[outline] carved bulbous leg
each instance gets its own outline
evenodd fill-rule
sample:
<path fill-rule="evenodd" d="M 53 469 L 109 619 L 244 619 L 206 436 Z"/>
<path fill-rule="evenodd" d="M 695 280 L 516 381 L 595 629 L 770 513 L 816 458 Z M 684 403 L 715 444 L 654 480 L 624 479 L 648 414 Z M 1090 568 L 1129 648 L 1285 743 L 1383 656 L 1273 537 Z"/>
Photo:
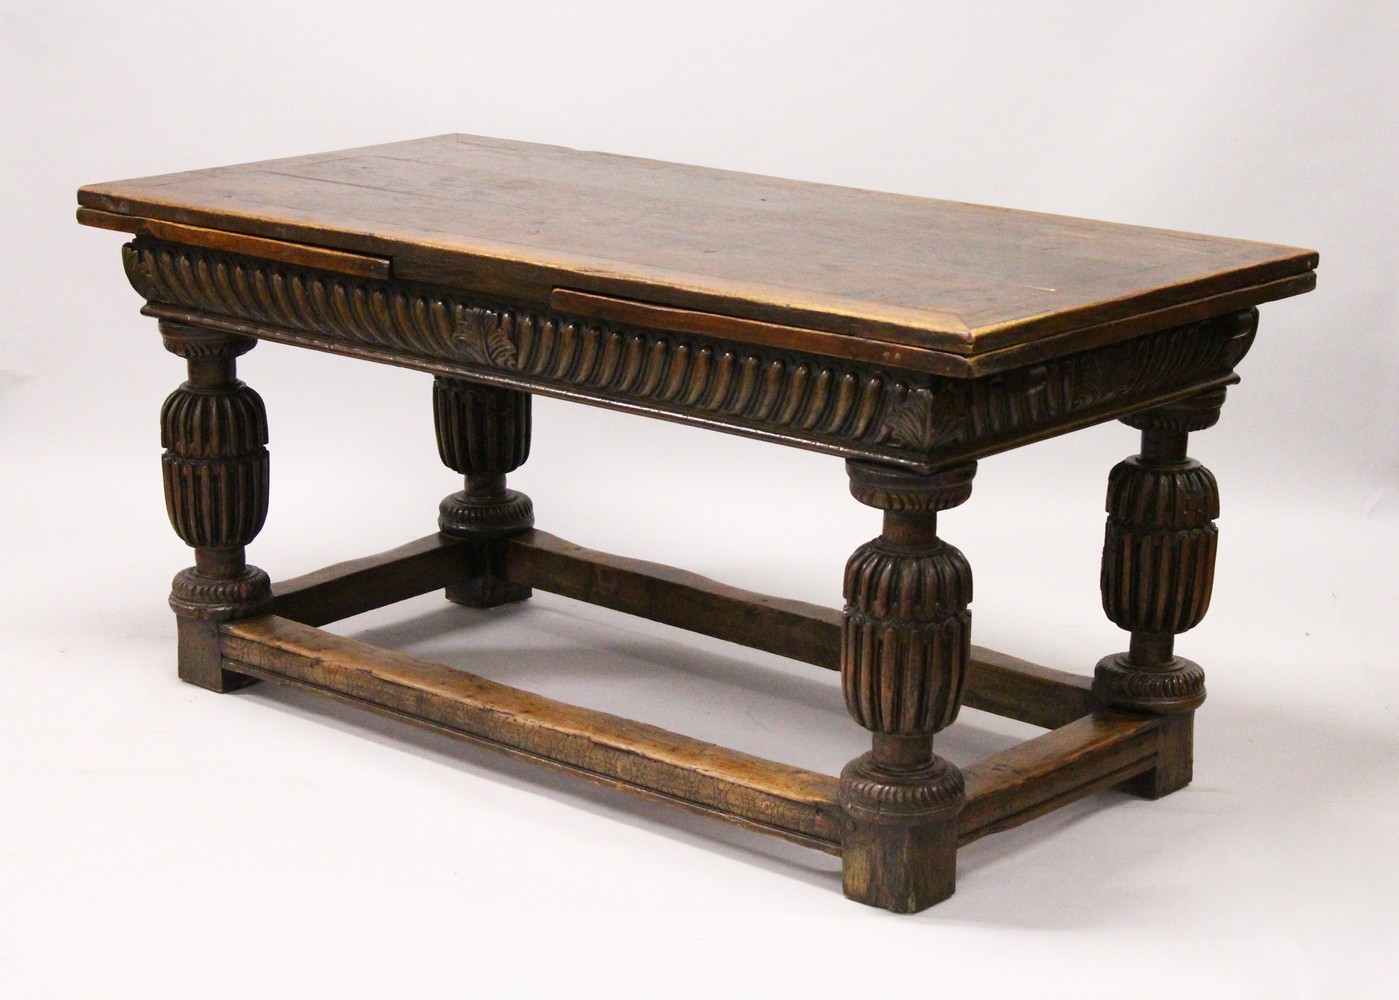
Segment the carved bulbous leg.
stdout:
<path fill-rule="evenodd" d="M 506 581 L 503 570 L 505 551 L 499 540 L 529 530 L 534 524 L 530 497 L 505 487 L 506 474 L 520 467 L 529 456 L 531 395 L 520 391 L 439 376 L 434 380 L 433 403 L 439 454 L 444 464 L 465 476 L 465 488 L 445 498 L 440 505 L 439 528 L 445 535 L 477 539 L 471 578 L 447 588 L 446 596 L 454 602 L 472 607 L 489 608 L 530 598 L 530 588 Z"/>
<path fill-rule="evenodd" d="M 258 394 L 236 378 L 236 358 L 256 345 L 255 339 L 162 320 L 160 326 L 165 348 L 187 360 L 188 380 L 166 399 L 161 412 L 164 487 L 168 514 L 178 536 L 194 549 L 195 565 L 174 577 L 170 602 L 178 620 L 178 668 L 182 680 L 216 691 L 226 691 L 255 682 L 251 678 L 223 670 L 216 623 L 263 613 L 271 602 L 271 588 L 266 572 L 245 563 L 244 548 L 259 533 L 268 511 L 268 431 L 264 406 Z"/>
<path fill-rule="evenodd" d="M 976 463 L 925 476 L 870 464 L 848 462 L 852 493 L 859 501 L 885 511 L 883 534 L 857 549 L 846 567 L 841 672 L 846 706 L 855 720 L 873 733 L 872 750 L 850 762 L 841 773 L 839 791 L 845 822 L 842 851 L 844 891 L 850 898 L 898 912 L 916 912 L 950 896 L 954 892 L 958 817 L 965 797 L 961 771 L 933 752 L 933 734 L 951 724 L 958 712 L 970 648 L 971 569 L 962 553 L 937 537 L 937 512 L 960 504 L 969 497 Z"/>
<path fill-rule="evenodd" d="M 1142 431 L 1141 453 L 1120 463 L 1110 474 L 1107 502 L 1108 515 L 1101 578 L 1103 605 L 1108 618 L 1131 634 L 1130 650 L 1101 659 L 1095 671 L 1094 689 L 1101 703 L 1117 709 L 1163 715 L 1158 768 L 1129 782 L 1126 787 L 1146 797 L 1157 798 L 1187 785 L 1192 777 L 1193 712 L 1205 699 L 1204 672 L 1198 664 L 1174 655 L 1174 637 L 1201 622 L 1210 603 L 1217 545 L 1218 485 L 1209 470 L 1187 457 L 1188 432 L 1207 428 L 1217 421 L 1226 390 L 1220 389 L 1124 418 L 1124 422 Z"/>

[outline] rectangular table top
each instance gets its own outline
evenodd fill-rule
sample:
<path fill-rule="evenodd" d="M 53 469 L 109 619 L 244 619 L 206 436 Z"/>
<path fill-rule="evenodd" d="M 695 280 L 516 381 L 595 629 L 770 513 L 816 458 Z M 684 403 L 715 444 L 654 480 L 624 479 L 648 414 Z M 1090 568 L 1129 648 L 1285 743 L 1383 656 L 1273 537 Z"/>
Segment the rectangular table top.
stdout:
<path fill-rule="evenodd" d="M 501 295 L 624 321 L 638 309 L 655 319 L 669 308 L 712 320 L 747 321 L 859 338 L 975 362 L 999 352 L 1059 355 L 1303 292 L 1313 286 L 1317 253 L 1296 248 L 854 189 L 491 138 L 447 135 L 399 143 L 87 186 L 78 191 L 81 221 L 140 233 L 148 221 L 364 255 L 367 272 Z M 226 247 L 256 254 L 256 239 Z"/>

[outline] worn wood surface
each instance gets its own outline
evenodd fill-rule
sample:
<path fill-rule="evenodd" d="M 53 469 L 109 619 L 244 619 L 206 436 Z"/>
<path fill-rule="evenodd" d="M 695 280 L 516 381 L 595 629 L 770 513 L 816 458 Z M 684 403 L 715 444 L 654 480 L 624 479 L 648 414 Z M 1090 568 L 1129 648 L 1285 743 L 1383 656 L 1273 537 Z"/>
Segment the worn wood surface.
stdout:
<path fill-rule="evenodd" d="M 1193 712 L 1205 699 L 1205 673 L 1198 663 L 1175 654 L 1175 636 L 1198 626 L 1208 609 L 1212 593 L 1218 540 L 1214 520 L 1220 513 L 1219 487 L 1211 471 L 1188 457 L 1189 434 L 1211 428 L 1218 420 L 1226 393 L 1220 389 L 1131 414 L 1123 421 L 1141 432 L 1141 452 L 1118 464 L 1110 474 L 1106 502 L 1107 520 L 1101 570 L 1102 605 L 1110 620 L 1130 633 L 1129 650 L 1103 658 L 1095 668 L 1094 693 L 1101 705 L 1161 716 L 1155 766 L 1123 787 L 1153 800 L 1189 785 L 1193 774 Z"/>
<path fill-rule="evenodd" d="M 387 279 L 391 273 L 391 262 L 384 258 L 343 252 L 310 245 L 257 237 L 221 230 L 129 216 L 79 207 L 77 215 L 80 224 L 138 235 L 182 245 L 209 249 L 366 278 Z"/>
<path fill-rule="evenodd" d="M 256 340 L 199 327 L 163 321 L 160 326 L 163 346 L 186 362 L 188 379 L 167 397 L 160 414 L 161 463 L 167 514 L 176 533 L 193 551 L 194 563 L 173 578 L 169 602 L 177 616 L 179 677 L 189 683 L 222 693 L 253 683 L 248 677 L 225 670 L 218 652 L 217 622 L 266 611 L 271 599 L 270 579 L 263 570 L 246 562 L 245 548 L 259 533 L 268 512 L 269 482 L 268 428 L 264 404 L 256 392 L 236 377 L 236 358 L 256 345 Z"/>
<path fill-rule="evenodd" d="M 967 797 L 959 821 L 959 842 L 964 844 L 991 833 L 1014 827 L 1094 792 L 1114 786 L 1153 768 L 1158 745 L 1158 720 L 1142 716 L 1100 714 L 1087 716 L 963 769 Z"/>
<path fill-rule="evenodd" d="M 964 554 L 938 535 L 938 513 L 964 503 L 971 496 L 975 462 L 923 476 L 868 463 L 847 462 L 850 492 L 859 501 L 883 511 L 882 534 L 854 550 L 845 569 L 840 673 L 847 710 L 857 723 L 871 732 L 871 750 L 847 762 L 840 775 L 839 796 L 846 817 L 842 883 L 847 898 L 898 912 L 916 912 L 951 896 L 955 890 L 958 815 L 965 799 L 961 770 L 934 751 L 934 734 L 952 724 L 959 713 L 970 657 L 972 570 Z"/>
<path fill-rule="evenodd" d="M 562 768 L 619 789 L 642 793 L 830 852 L 839 850 L 835 779 L 671 733 L 657 727 L 558 702 L 441 665 L 338 636 L 272 615 L 222 624 L 222 651 L 229 669 L 248 676 L 300 686 L 352 704 Z"/>
<path fill-rule="evenodd" d="M 1207 612 L 1212 592 L 1217 544 L 1216 518 L 1220 510 L 1219 488 L 1211 472 L 1187 455 L 1189 432 L 1208 428 L 1216 422 L 1226 393 L 1218 390 L 1129 416 L 1126 421 L 1142 431 L 1141 452 L 1118 464 L 1110 473 L 1106 504 L 1107 517 L 1101 575 L 1102 603 L 1108 618 L 1131 634 L 1129 651 L 1102 659 L 1095 670 L 1095 690 L 1102 703 L 1132 710 L 1166 714 L 1192 711 L 1205 699 L 1204 672 L 1198 664 L 1174 655 L 1174 636 L 1195 627 Z"/>
<path fill-rule="evenodd" d="M 1093 694 L 1091 677 L 1043 666 L 984 647 L 972 645 L 962 701 L 965 706 L 1048 729 L 1056 729 L 1090 713 L 1098 706 Z"/>
<path fill-rule="evenodd" d="M 474 549 L 470 541 L 436 533 L 382 553 L 333 565 L 309 574 L 274 584 L 272 613 L 311 626 L 324 625 L 456 584 L 470 578 L 475 570 Z"/>
<path fill-rule="evenodd" d="M 429 371 L 437 375 L 565 398 L 840 455 L 904 465 L 928 472 L 1230 384 L 1258 329 L 1256 309 L 1227 312 L 1129 339 L 1046 359 L 1041 352 L 1060 349 L 1057 340 L 1035 342 L 1033 362 L 1003 359 L 1004 351 L 982 357 L 1011 365 L 994 378 L 967 378 L 965 370 L 931 374 L 886 363 L 817 354 L 796 345 L 758 347 L 712 333 L 700 335 L 578 318 L 546 308 L 509 305 L 441 287 L 386 281 L 138 236 L 122 255 L 133 287 L 148 301 L 143 312 L 163 319 Z M 924 351 L 919 357 L 950 359 L 966 367 L 972 359 Z"/>
<path fill-rule="evenodd" d="M 595 551 L 537 529 L 508 540 L 504 571 L 509 581 L 791 658 L 829 670 L 839 670 L 843 614 L 841 610 L 749 591 L 666 565 Z M 1096 706 L 1089 677 L 1045 667 L 972 644 L 962 698 L 964 705 L 1046 728 L 1056 728 L 1093 711 Z"/>
<path fill-rule="evenodd" d="M 666 565 L 595 551 L 536 529 L 506 540 L 505 576 L 508 581 L 790 658 L 832 671 L 839 670 L 841 610 L 744 590 Z M 309 625 L 322 625 L 453 585 L 476 572 L 471 541 L 435 533 L 389 551 L 345 562 L 273 585 L 275 614 Z M 988 648 L 972 645 L 963 694 L 964 705 L 1053 730 L 1091 712 L 1096 706 L 1089 677 L 1038 665 Z"/>
<path fill-rule="evenodd" d="M 832 669 L 838 669 L 840 612 L 808 603 L 767 596 L 722 584 L 694 573 L 659 564 L 590 550 L 537 529 L 509 540 L 505 576 L 512 582 Z"/>
<path fill-rule="evenodd" d="M 219 624 L 225 667 L 241 676 L 294 685 L 373 711 L 576 772 L 613 787 L 644 794 L 832 853 L 838 853 L 841 836 L 835 813 L 836 779 L 743 754 L 604 713 L 567 705 L 441 665 L 338 636 L 272 615 Z M 957 825 L 961 844 L 1025 822 L 1069 802 L 1148 771 L 1154 764 L 1161 719 L 1101 713 L 1086 717 L 964 769 L 967 799 Z"/>
<path fill-rule="evenodd" d="M 525 462 L 529 453 L 531 426 L 531 395 L 515 390 L 466 380 L 437 377 L 433 387 L 433 412 L 439 455 L 445 465 L 464 476 L 464 488 L 443 498 L 439 506 L 438 526 L 444 534 L 476 540 L 477 557 L 472 576 L 446 586 L 445 593 L 450 600 L 468 607 L 490 608 L 530 598 L 530 589 L 505 581 L 501 571 L 505 537 L 530 529 L 534 522 L 531 498 L 506 486 L 507 475 Z"/>
<path fill-rule="evenodd" d="M 395 275 L 544 304 L 556 287 L 969 355 L 1121 321 L 1174 306 L 1308 274 L 1317 264 L 1316 254 L 1308 250 L 861 190 L 474 136 L 448 135 L 394 144 L 93 185 L 78 192 L 82 207 L 389 258 Z M 1288 286 L 1227 308 L 1238 309 L 1306 289 Z"/>
<path fill-rule="evenodd" d="M 462 135 L 100 185 L 80 190 L 79 222 L 136 234 L 122 252 L 129 279 L 191 375 L 162 411 L 166 496 L 173 526 L 195 550 L 195 565 L 174 580 L 182 678 L 220 692 L 259 679 L 279 681 L 842 856 L 846 894 L 889 910 L 914 911 L 952 894 L 957 846 L 1115 784 L 1155 798 L 1190 781 L 1193 710 L 1203 697 L 1203 671 L 1174 654 L 1174 636 L 1198 623 L 1209 602 L 1218 496 L 1211 475 L 1185 456 L 1186 434 L 1210 425 L 1257 330 L 1257 304 L 1311 289 L 1318 257 L 1313 251 L 847 189 Z M 847 568 L 844 613 L 755 594 L 673 569 L 581 549 L 532 528 L 532 504 L 504 481 L 528 454 L 529 394 L 535 392 L 846 457 L 855 498 L 885 511 L 883 534 L 856 551 Z M 540 588 L 841 671 L 846 704 L 872 743 L 834 779 L 534 695 L 311 627 L 440 587 L 460 602 L 488 607 Z M 236 378 L 234 358 L 260 338 L 433 372 L 439 452 L 466 481 L 440 508 L 444 535 L 272 588 L 243 555 L 267 512 L 267 431 L 260 399 Z M 1143 430 L 1142 453 L 1113 472 L 1102 591 L 1108 617 L 1131 633 L 1130 650 L 1100 661 L 1094 683 L 970 646 L 971 567 L 937 532 L 936 512 L 967 500 L 976 459 L 1116 417 Z M 933 752 L 933 738 L 964 704 L 1056 729 L 961 772 Z"/>
<path fill-rule="evenodd" d="M 561 288 L 553 291 L 549 299 L 550 310 L 565 315 L 574 315 L 609 324 L 620 324 L 653 330 L 710 337 L 715 339 L 793 349 L 816 356 L 867 362 L 896 369 L 958 375 L 976 370 L 972 361 L 922 347 L 747 319 L 718 313 L 678 308 Z"/>

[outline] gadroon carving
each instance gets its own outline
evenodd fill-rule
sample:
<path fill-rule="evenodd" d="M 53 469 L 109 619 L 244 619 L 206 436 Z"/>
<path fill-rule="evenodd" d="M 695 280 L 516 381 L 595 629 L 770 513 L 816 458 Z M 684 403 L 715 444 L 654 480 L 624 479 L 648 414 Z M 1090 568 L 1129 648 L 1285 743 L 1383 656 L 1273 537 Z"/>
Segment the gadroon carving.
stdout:
<path fill-rule="evenodd" d="M 521 389 L 560 390 L 607 405 L 625 402 L 668 414 L 848 456 L 927 466 L 997 451 L 1019 439 L 1094 413 L 1116 414 L 1174 391 L 1228 378 L 1239 354 L 1243 327 L 1251 335 L 1250 313 L 1230 315 L 975 380 L 948 378 L 686 334 L 597 322 L 539 309 L 526 309 L 416 283 L 367 279 L 138 237 L 123 248 L 128 277 L 154 313 L 194 321 L 234 321 L 254 335 L 365 349 L 400 364 L 428 363 L 437 371 L 445 364 L 466 378 L 474 372 L 496 373 Z"/>

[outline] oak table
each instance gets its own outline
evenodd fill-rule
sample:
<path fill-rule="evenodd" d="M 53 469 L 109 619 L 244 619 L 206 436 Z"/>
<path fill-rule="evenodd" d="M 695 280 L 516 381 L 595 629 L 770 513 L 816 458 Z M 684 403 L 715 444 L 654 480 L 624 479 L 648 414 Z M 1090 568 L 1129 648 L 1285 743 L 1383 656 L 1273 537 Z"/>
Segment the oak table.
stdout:
<path fill-rule="evenodd" d="M 858 190 L 473 136 L 450 136 L 89 186 L 78 191 L 79 222 L 135 235 L 122 251 L 127 275 L 189 375 L 161 409 L 165 495 L 170 521 L 195 558 L 173 581 L 180 678 L 221 693 L 261 680 L 286 684 L 841 856 L 846 895 L 893 911 L 918 911 L 953 893 L 957 847 L 1113 785 L 1155 799 L 1190 782 L 1193 714 L 1205 696 L 1202 668 L 1174 654 L 1174 637 L 1199 623 L 1209 604 L 1216 546 L 1217 482 L 1187 454 L 1187 434 L 1212 426 L 1257 328 L 1257 304 L 1311 290 L 1318 255 L 1308 250 Z M 532 502 L 505 481 L 527 458 L 535 392 L 843 457 L 854 499 L 884 511 L 883 534 L 858 548 L 845 567 L 843 612 L 743 591 L 678 570 L 590 551 L 534 529 Z M 847 710 L 872 736 L 871 749 L 833 778 L 563 703 L 321 630 L 318 626 L 441 588 L 455 602 L 483 609 L 528 598 L 534 587 L 840 671 Z M 262 399 L 235 376 L 235 359 L 262 339 L 431 372 L 439 455 L 466 483 L 441 503 L 438 532 L 394 550 L 277 585 L 244 557 L 268 510 L 268 428 Z M 1103 610 L 1131 636 L 1128 650 L 1102 658 L 1090 679 L 970 646 L 971 567 L 937 532 L 937 513 L 967 501 L 979 458 L 1114 418 L 1141 431 L 1141 449 L 1110 472 L 1101 581 Z M 965 704 L 1049 730 L 962 772 L 935 753 L 933 739 Z"/>

